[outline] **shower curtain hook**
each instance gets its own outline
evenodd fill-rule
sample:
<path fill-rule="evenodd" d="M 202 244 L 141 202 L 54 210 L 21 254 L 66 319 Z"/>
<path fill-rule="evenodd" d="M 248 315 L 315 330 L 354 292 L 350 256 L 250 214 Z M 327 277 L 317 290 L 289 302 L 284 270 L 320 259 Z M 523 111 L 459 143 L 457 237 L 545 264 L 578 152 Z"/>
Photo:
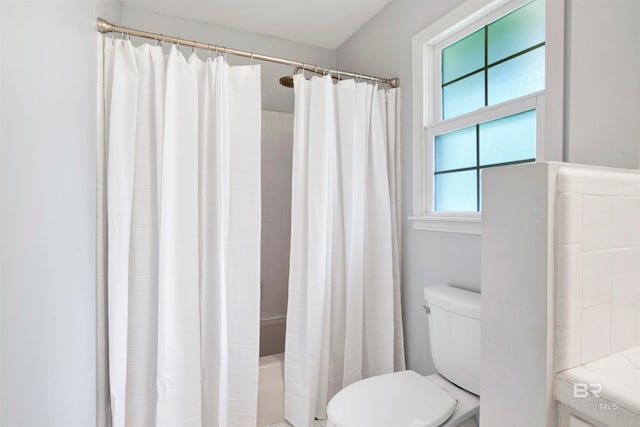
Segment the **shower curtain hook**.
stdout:
<path fill-rule="evenodd" d="M 251 52 L 251 57 L 250 55 L 251 60 L 251 64 L 254 65 L 255 65 L 254 60 L 254 54 L 255 53 Z"/>
<path fill-rule="evenodd" d="M 195 54 L 196 50 L 196 40 L 193 40 L 193 44 L 194 43 L 192 47 L 192 54 Z"/>
<path fill-rule="evenodd" d="M 226 63 L 227 61 L 227 48 L 225 47 L 223 47 L 223 58 Z"/>

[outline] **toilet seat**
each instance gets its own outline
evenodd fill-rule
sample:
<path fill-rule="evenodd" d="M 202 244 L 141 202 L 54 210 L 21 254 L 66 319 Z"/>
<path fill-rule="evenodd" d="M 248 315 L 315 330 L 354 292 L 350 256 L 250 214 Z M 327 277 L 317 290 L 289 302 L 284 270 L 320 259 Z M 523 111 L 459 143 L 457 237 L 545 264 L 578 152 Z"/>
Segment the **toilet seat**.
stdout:
<path fill-rule="evenodd" d="M 456 406 L 456 400 L 449 394 L 424 377 L 413 371 L 406 371 L 399 372 L 373 377 L 354 383 L 340 391 L 332 398 L 327 407 L 328 424 L 337 427 L 436 427 L 442 425 L 452 414 Z"/>

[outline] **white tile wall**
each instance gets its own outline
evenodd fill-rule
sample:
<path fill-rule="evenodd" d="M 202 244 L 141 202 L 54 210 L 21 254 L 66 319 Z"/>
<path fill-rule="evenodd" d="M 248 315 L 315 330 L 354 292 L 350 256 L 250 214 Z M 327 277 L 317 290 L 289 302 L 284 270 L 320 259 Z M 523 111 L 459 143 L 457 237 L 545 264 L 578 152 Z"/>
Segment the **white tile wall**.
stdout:
<path fill-rule="evenodd" d="M 291 190 L 291 177 L 293 138 L 293 115 L 289 113 L 262 111 L 262 252 L 261 261 L 262 265 L 261 274 L 261 318 L 266 319 L 285 316 L 287 307 L 290 234 Z"/>
<path fill-rule="evenodd" d="M 612 202 L 612 247 L 636 247 L 640 245 L 640 216 L 640 201 L 636 198 L 615 198 Z"/>
<path fill-rule="evenodd" d="M 590 307 L 611 302 L 612 261 L 613 257 L 611 251 L 598 251 L 584 252 L 582 255 L 582 271 L 581 275 L 582 283 L 582 307 Z M 580 286 L 579 277 L 576 277 L 572 286 Z M 571 304 L 577 307 L 581 307 L 577 304 Z"/>
<path fill-rule="evenodd" d="M 581 362 L 584 363 L 602 358 L 610 354 L 611 318 L 611 304 L 607 303 L 589 307 L 583 307 L 582 312 L 581 339 Z"/>
<path fill-rule="evenodd" d="M 555 371 L 557 372 L 589 362 L 640 344 L 640 173 L 630 171 L 577 168 L 562 168 L 557 175 L 556 242 L 556 270 Z"/>
<path fill-rule="evenodd" d="M 604 196 L 595 196 L 583 195 L 582 226 L 582 243 L 584 251 L 611 248 L 612 238 L 611 213 L 611 198 Z M 572 217 L 572 221 L 578 218 Z"/>

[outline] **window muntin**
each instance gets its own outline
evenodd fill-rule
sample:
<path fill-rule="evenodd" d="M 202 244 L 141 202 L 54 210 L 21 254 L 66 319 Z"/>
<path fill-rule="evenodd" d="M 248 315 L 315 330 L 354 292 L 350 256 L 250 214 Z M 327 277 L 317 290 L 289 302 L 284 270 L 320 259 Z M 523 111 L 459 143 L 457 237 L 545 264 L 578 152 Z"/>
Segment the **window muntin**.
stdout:
<path fill-rule="evenodd" d="M 493 105 L 533 93 L 544 89 L 544 2 L 539 0 L 529 3 L 478 30 L 441 50 L 441 79 L 442 119 L 447 119 L 471 112 L 483 107 Z"/>
<path fill-rule="evenodd" d="M 536 109 L 526 111 L 445 133 L 435 136 L 434 151 L 435 164 L 434 169 L 434 211 L 458 211 L 467 212 L 480 211 L 481 171 L 486 168 L 534 161 L 536 152 Z"/>

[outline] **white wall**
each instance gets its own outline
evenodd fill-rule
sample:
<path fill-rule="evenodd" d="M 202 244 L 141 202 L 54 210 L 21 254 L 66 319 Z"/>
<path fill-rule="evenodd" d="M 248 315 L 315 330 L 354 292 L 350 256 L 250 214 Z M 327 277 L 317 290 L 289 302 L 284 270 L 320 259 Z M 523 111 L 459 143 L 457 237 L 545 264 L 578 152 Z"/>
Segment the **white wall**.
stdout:
<path fill-rule="evenodd" d="M 566 18 L 566 56 L 567 76 L 565 82 L 566 99 L 565 116 L 565 160 L 569 162 L 626 168 L 640 168 L 639 158 L 640 136 L 640 28 L 640 3 L 636 0 L 566 0 L 567 7 Z"/>
<path fill-rule="evenodd" d="M 245 32 L 212 24 L 161 15 L 129 7 L 122 7 L 122 25 L 153 32 L 213 43 L 222 46 L 290 59 L 318 65 L 334 66 L 336 61 L 335 51 L 303 44 L 270 36 Z M 281 76 L 290 75 L 293 71 L 292 67 L 271 63 L 264 63 L 262 70 L 262 106 L 263 110 L 286 112 L 293 112 L 293 90 L 280 85 L 278 80 Z M 249 64 L 251 59 L 247 59 L 229 55 L 227 59 L 232 65 Z M 205 51 L 197 50 L 198 55 L 204 58 L 209 54 Z M 186 55 L 191 54 L 191 49 L 182 47 L 181 51 Z M 141 39 L 132 38 L 134 43 L 142 43 Z"/>
<path fill-rule="evenodd" d="M 557 416 L 552 401 L 553 358 L 554 244 L 554 220 L 556 171 L 562 163 L 541 163 L 535 163 L 488 169 L 483 173 L 483 221 L 481 277 L 482 283 L 482 303 L 481 397 L 480 418 L 481 426 L 554 426 Z"/>
<path fill-rule="evenodd" d="M 411 70 L 411 37 L 460 4 L 463 0 L 394 0 L 337 50 L 337 60 L 340 68 L 383 76 L 396 76 L 400 78 L 402 91 L 402 135 L 403 229 L 402 268 L 403 300 L 406 354 L 408 367 L 424 374 L 435 372 L 428 345 L 427 319 L 422 307 L 424 303 L 423 286 L 456 283 L 479 290 L 480 282 L 480 240 L 478 236 L 412 230 L 412 224 L 406 219 L 412 210 L 411 107 L 412 103 Z"/>
<path fill-rule="evenodd" d="M 0 426 L 39 426 L 82 427 L 95 425 L 96 396 L 95 327 L 95 254 L 97 57 L 95 19 L 98 14 L 119 20 L 119 8 L 114 1 L 62 0 L 56 1 L 2 1 L 0 5 L 0 153 Z"/>

